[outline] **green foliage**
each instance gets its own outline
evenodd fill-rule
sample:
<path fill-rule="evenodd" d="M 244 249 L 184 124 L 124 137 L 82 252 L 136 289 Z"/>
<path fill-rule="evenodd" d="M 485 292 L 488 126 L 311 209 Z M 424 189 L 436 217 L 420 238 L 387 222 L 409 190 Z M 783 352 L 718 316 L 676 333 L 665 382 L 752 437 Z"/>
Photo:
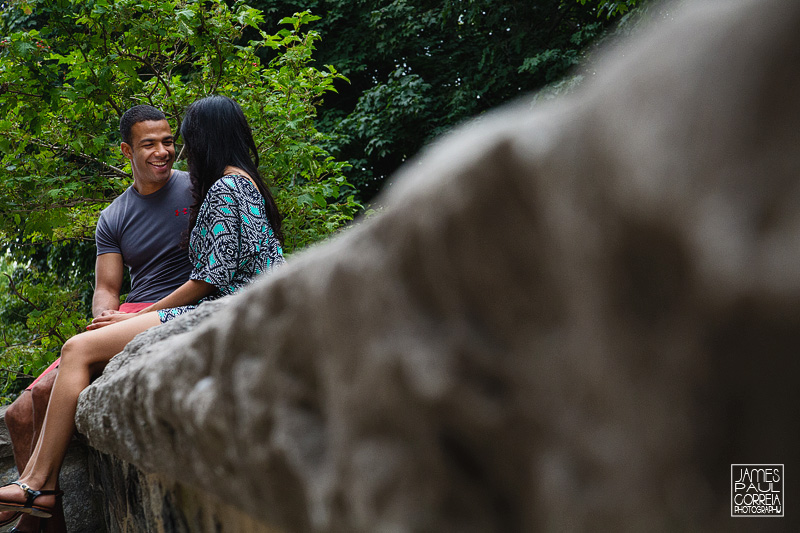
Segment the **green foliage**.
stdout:
<path fill-rule="evenodd" d="M 329 137 L 316 130 L 315 117 L 324 95 L 335 91 L 334 82 L 348 81 L 332 67 L 317 69 L 311 60 L 320 34 L 305 27 L 319 18 L 306 12 L 283 18 L 275 35 L 264 32 L 262 12 L 241 2 L 173 0 L 27 0 L 5 5 L 0 21 L 0 241 L 14 247 L 14 258 L 4 260 L 6 270 L 15 264 L 6 285 L 0 328 L 13 323 L 14 335 L 1 355 L 8 376 L 25 373 L 55 355 L 55 347 L 65 336 L 81 329 L 89 312 L 85 300 L 78 313 L 68 302 L 76 301 L 76 284 L 61 281 L 42 268 L 26 267 L 25 275 L 18 269 L 46 247 L 48 257 L 55 257 L 60 247 L 49 244 L 91 242 L 99 210 L 131 184 L 130 171 L 119 149 L 118 122 L 122 113 L 134 104 L 147 103 L 162 109 L 177 132 L 186 106 L 197 98 L 211 94 L 225 94 L 240 102 L 250 121 L 261 157 L 261 171 L 270 180 L 280 209 L 284 214 L 285 251 L 289 253 L 322 239 L 350 221 L 360 207 L 343 173 L 348 164 L 336 160 L 324 147 Z M 84 258 L 73 256 L 67 260 L 76 266 L 75 277 L 86 282 L 92 276 Z M 93 251 L 83 250 L 83 255 L 93 263 Z M 13 307 L 11 300 L 26 302 L 22 307 Z M 21 313 L 27 313 L 32 319 L 20 322 Z"/>
<path fill-rule="evenodd" d="M 635 7 L 640 4 L 640 0 L 624 0 L 620 1 L 600 0 L 575 0 L 582 5 L 586 5 L 587 3 L 596 5 L 597 12 L 597 16 L 600 17 L 605 13 L 607 18 L 612 18 L 612 17 L 624 14 Z"/>
<path fill-rule="evenodd" d="M 361 201 L 370 201 L 399 166 L 432 139 L 467 119 L 560 79 L 583 58 L 583 50 L 633 2 L 614 2 L 614 6 L 599 6 L 598 0 L 506 0 L 499 2 L 488 0 L 303 0 L 251 0 L 269 18 L 301 7 L 323 17 L 316 27 L 323 37 L 317 56 L 324 63 L 333 65 L 352 82 L 348 85 L 337 83 L 338 94 L 328 97 L 320 114 L 320 128 L 336 135 L 329 145 L 335 155 L 352 163 L 346 175 L 357 188 Z M 598 8 L 610 16 L 600 18 Z"/>
<path fill-rule="evenodd" d="M 2 327 L 2 336 L 0 340 L 0 402 L 8 402 L 37 375 L 57 357 L 61 346 L 66 339 L 81 331 L 86 322 L 85 303 L 90 294 L 88 283 L 81 283 L 69 273 L 75 273 L 77 265 L 64 261 L 66 257 L 78 255 L 63 245 L 52 245 L 40 250 L 25 264 L 16 263 L 13 253 L 9 252 L 0 257 L 0 323 Z"/>
<path fill-rule="evenodd" d="M 414 135 L 427 122 L 432 118 L 428 107 L 431 102 L 430 91 L 432 87 L 416 74 L 407 74 L 400 68 L 389 74 L 387 81 L 364 91 L 352 113 L 340 123 L 341 136 L 349 135 L 366 141 L 364 152 L 366 156 L 388 157 L 403 145 L 403 139 Z M 403 158 L 414 155 L 410 153 L 402 153 Z"/>
<path fill-rule="evenodd" d="M 352 220 L 360 206 L 355 200 L 352 188 L 343 175 L 346 163 L 336 161 L 322 146 L 328 137 L 315 129 L 314 120 L 324 93 L 335 90 L 332 83 L 338 79 L 345 80 L 332 66 L 320 71 L 309 64 L 320 34 L 314 31 L 301 33 L 301 27 L 320 18 L 305 12 L 291 17 L 285 17 L 280 22 L 291 26 L 271 36 L 262 33 L 264 47 L 285 52 L 276 56 L 269 64 L 269 69 L 259 68 L 255 56 L 249 62 L 254 68 L 244 76 L 248 83 L 230 86 L 230 90 L 237 94 L 246 114 L 252 117 L 262 117 L 259 125 L 253 125 L 260 152 L 265 155 L 265 173 L 276 188 L 276 199 L 284 215 L 285 250 L 290 252 L 321 240 Z"/>

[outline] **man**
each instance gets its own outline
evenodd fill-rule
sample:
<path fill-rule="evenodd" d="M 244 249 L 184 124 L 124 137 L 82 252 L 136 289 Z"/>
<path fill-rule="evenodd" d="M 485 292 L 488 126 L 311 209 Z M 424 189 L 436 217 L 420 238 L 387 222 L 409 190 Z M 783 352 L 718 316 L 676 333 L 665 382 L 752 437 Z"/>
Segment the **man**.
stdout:
<path fill-rule="evenodd" d="M 164 297 L 188 280 L 191 268 L 187 252 L 181 245 L 188 232 L 189 207 L 193 201 L 188 173 L 171 169 L 175 159 L 174 139 L 168 122 L 162 112 L 152 106 L 140 105 L 129 109 L 120 119 L 121 151 L 130 162 L 135 183 L 101 212 L 96 231 L 97 254 L 96 265 L 96 281 L 92 304 L 92 316 L 108 318 L 118 313 L 135 312 Z M 57 360 L 7 409 L 5 418 L 12 442 L 15 461 L 21 473 L 28 462 L 42 425 L 58 365 Z M 39 531 L 39 519 L 24 514 L 12 532 Z M 125 266 L 130 270 L 131 286 L 124 305 L 119 305 Z M 47 531 L 64 531 L 63 515 L 55 514 L 47 523 Z M 14 512 L 1 512 L 0 525 L 16 520 Z M 102 326 L 93 322 L 86 329 L 95 329 Z"/>

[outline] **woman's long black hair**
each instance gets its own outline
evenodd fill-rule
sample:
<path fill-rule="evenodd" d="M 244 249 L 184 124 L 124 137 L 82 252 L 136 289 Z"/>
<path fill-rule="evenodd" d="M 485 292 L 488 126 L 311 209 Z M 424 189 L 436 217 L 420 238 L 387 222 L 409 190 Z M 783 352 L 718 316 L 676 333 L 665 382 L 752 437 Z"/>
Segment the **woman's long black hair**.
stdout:
<path fill-rule="evenodd" d="M 252 177 L 265 200 L 266 213 L 271 226 L 278 239 L 283 243 L 283 235 L 281 229 L 281 217 L 272 195 L 258 171 L 259 159 L 251 129 L 240 106 L 233 100 L 224 96 L 209 96 L 196 101 L 188 107 L 180 129 L 188 162 L 188 167 L 192 184 L 193 203 L 191 207 L 189 229 L 194 228 L 199 209 L 210 187 L 222 177 L 227 166 L 239 167 Z"/>

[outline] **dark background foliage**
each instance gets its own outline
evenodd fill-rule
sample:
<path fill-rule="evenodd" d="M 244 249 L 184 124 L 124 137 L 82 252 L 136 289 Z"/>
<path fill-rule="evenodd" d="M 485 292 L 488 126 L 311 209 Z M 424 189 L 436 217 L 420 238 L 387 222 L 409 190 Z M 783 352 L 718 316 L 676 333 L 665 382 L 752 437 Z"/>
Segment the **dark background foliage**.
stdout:
<path fill-rule="evenodd" d="M 347 175 L 364 203 L 371 200 L 401 163 L 418 152 L 424 144 L 466 119 L 560 79 L 580 61 L 582 52 L 633 3 L 585 2 L 570 0 L 456 0 L 440 1 L 410 0 L 310 0 L 303 2 L 279 0 L 257 0 L 250 3 L 264 12 L 267 19 L 276 20 L 288 12 L 307 8 L 322 18 L 315 27 L 322 36 L 316 55 L 318 62 L 332 65 L 350 81 L 336 83 L 337 94 L 327 96 L 320 112 L 319 128 L 337 136 L 330 147 L 337 156 L 353 164 Z"/>

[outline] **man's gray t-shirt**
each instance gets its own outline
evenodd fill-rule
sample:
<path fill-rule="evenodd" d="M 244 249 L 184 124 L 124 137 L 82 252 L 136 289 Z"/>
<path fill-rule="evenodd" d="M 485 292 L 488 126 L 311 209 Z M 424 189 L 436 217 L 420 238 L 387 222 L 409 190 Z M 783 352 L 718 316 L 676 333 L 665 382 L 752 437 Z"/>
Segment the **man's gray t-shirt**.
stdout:
<path fill-rule="evenodd" d="M 97 254 L 118 253 L 122 255 L 124 263 L 130 272 L 131 286 L 126 302 L 154 302 L 166 296 L 189 279 L 191 268 L 187 250 L 181 244 L 188 234 L 189 208 L 192 203 L 191 187 L 188 173 L 175 170 L 166 184 L 156 192 L 149 195 L 141 195 L 131 186 L 101 212 L 96 229 Z"/>

